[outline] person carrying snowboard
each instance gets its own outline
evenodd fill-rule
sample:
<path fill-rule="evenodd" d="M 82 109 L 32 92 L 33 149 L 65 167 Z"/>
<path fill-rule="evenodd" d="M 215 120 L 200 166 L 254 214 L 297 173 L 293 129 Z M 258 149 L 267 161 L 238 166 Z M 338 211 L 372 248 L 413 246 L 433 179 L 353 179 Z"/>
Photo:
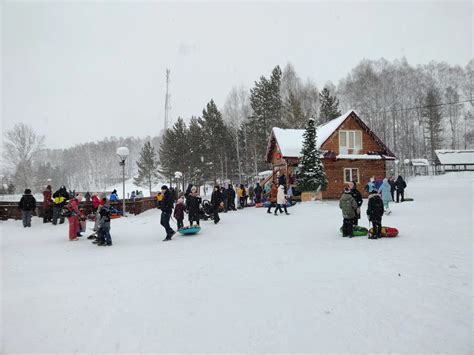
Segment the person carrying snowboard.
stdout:
<path fill-rule="evenodd" d="M 347 185 L 340 199 L 339 206 L 342 211 L 343 219 L 343 225 L 342 227 L 343 237 L 347 237 L 352 238 L 353 234 L 353 221 L 355 217 L 356 219 L 357 214 L 357 210 L 358 206 L 356 201 L 352 195 L 349 185 Z"/>
<path fill-rule="evenodd" d="M 174 201 L 173 195 L 166 185 L 161 186 L 161 190 L 163 197 L 160 203 L 160 208 L 162 212 L 161 217 L 160 223 L 166 231 L 166 238 L 162 241 L 169 241 L 176 232 L 171 228 L 169 223 L 172 213 Z"/>
<path fill-rule="evenodd" d="M 219 210 L 222 200 L 222 194 L 221 194 L 219 186 L 215 186 L 211 196 L 211 203 L 213 214 L 213 219 L 215 224 L 217 224 L 220 220 L 219 214 Z"/>
<path fill-rule="evenodd" d="M 373 190 L 369 195 L 368 202 L 367 215 L 369 220 L 372 224 L 372 233 L 369 237 L 369 239 L 376 239 L 381 238 L 382 221 L 382 217 L 384 213 L 383 201 L 377 191 Z"/>
<path fill-rule="evenodd" d="M 36 200 L 32 194 L 30 189 L 25 189 L 24 194 L 21 198 L 19 202 L 19 206 L 18 207 L 21 211 L 22 216 L 22 220 L 24 228 L 29 227 L 31 227 L 31 221 L 33 212 L 36 208 Z"/>

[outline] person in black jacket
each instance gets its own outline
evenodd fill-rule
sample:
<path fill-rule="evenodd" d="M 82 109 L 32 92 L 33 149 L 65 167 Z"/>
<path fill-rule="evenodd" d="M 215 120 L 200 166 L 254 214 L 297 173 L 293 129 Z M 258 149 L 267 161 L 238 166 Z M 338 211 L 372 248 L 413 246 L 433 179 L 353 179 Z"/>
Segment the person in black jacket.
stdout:
<path fill-rule="evenodd" d="M 169 224 L 173 208 L 174 203 L 174 199 L 172 194 L 166 185 L 162 185 L 161 190 L 164 198 L 160 202 L 160 208 L 162 212 L 161 217 L 160 223 L 164 228 L 166 232 L 166 238 L 162 241 L 169 241 L 176 232 L 171 228 Z"/>
<path fill-rule="evenodd" d="M 232 185 L 230 184 L 229 183 L 228 192 L 228 204 L 229 208 L 227 209 L 235 211 L 236 210 L 235 201 L 236 197 L 236 193 Z"/>
<path fill-rule="evenodd" d="M 221 188 L 222 199 L 224 206 L 224 213 L 227 213 L 229 208 L 228 194 L 228 190 L 224 187 Z"/>
<path fill-rule="evenodd" d="M 351 194 L 356 201 L 358 207 L 357 208 L 357 214 L 355 218 L 353 220 L 353 225 L 358 225 L 358 221 L 360 218 L 361 205 L 363 204 L 363 201 L 361 193 L 357 190 L 356 182 L 354 181 L 353 181 L 349 183 L 350 191 Z"/>
<path fill-rule="evenodd" d="M 211 196 L 211 204 L 213 212 L 213 219 L 215 224 L 217 224 L 220 220 L 219 214 L 218 214 L 221 202 L 222 202 L 222 195 L 219 186 L 215 186 L 213 192 Z"/>
<path fill-rule="evenodd" d="M 396 188 L 395 187 L 395 181 L 393 176 L 390 176 L 388 180 L 388 182 L 390 186 L 390 190 L 392 201 L 395 201 L 395 197 L 394 196 Z"/>
<path fill-rule="evenodd" d="M 56 226 L 58 218 L 59 218 L 59 224 L 63 224 L 65 220 L 65 217 L 61 215 L 61 212 L 63 208 L 67 203 L 67 202 L 70 198 L 70 196 L 66 189 L 64 185 L 63 184 L 53 195 L 53 213 L 52 224 Z"/>
<path fill-rule="evenodd" d="M 262 191 L 263 191 L 262 188 L 259 183 L 256 183 L 255 190 L 254 188 L 255 198 L 255 203 L 261 203 Z"/>
<path fill-rule="evenodd" d="M 199 227 L 200 223 L 200 220 L 199 215 L 201 202 L 202 202 L 201 198 L 198 193 L 197 188 L 193 186 L 189 195 L 187 205 L 189 217 L 190 226 L 192 227 L 194 221 Z"/>
<path fill-rule="evenodd" d="M 400 195 L 401 197 L 401 202 L 404 202 L 404 190 L 407 186 L 406 182 L 403 179 L 400 174 L 395 182 L 396 196 L 396 203 L 400 202 L 399 201 Z"/>
<path fill-rule="evenodd" d="M 30 189 L 25 189 L 24 194 L 20 200 L 19 205 L 19 209 L 21 210 L 22 216 L 23 225 L 26 229 L 26 227 L 31 227 L 31 220 L 33 212 L 36 208 L 36 201 L 32 194 Z"/>
<path fill-rule="evenodd" d="M 380 196 L 376 190 L 372 190 L 369 194 L 368 202 L 368 206 L 367 213 L 369 221 L 372 222 L 373 232 L 369 239 L 374 239 L 381 238 L 382 221 L 382 217 L 384 213 L 384 209 L 383 202 Z"/>

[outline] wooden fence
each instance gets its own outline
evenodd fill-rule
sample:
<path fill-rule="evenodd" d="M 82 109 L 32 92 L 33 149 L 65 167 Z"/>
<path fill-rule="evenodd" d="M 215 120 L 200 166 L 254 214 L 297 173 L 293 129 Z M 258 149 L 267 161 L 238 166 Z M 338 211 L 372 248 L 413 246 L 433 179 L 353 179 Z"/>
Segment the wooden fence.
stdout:
<path fill-rule="evenodd" d="M 155 198 L 138 198 L 134 200 L 126 200 L 126 213 L 137 215 L 147 210 L 152 209 L 157 207 L 157 203 Z M 18 202 L 4 202 L 0 201 L 0 220 L 15 219 L 21 219 L 21 212 L 18 208 Z M 33 215 L 43 218 L 43 205 L 42 201 L 39 201 L 38 200 L 36 210 Z M 87 214 L 91 213 L 93 209 L 91 202 L 81 202 L 80 207 L 84 208 Z M 118 210 L 122 210 L 122 201 L 115 202 L 111 202 L 110 205 Z"/>

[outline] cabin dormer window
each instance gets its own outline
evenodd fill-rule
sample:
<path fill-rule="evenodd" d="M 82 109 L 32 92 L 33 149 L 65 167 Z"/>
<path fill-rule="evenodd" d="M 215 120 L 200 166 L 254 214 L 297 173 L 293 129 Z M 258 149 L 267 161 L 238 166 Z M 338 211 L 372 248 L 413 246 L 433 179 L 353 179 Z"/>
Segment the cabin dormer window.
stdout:
<path fill-rule="evenodd" d="M 358 154 L 362 148 L 362 132 L 359 130 L 339 130 L 339 154 Z"/>

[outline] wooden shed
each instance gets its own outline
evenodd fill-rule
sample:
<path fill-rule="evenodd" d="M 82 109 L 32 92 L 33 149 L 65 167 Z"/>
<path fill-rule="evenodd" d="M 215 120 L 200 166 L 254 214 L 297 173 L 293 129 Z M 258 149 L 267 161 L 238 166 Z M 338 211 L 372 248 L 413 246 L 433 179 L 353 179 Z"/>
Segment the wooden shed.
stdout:
<path fill-rule="evenodd" d="M 329 199 L 339 198 L 344 188 L 344 184 L 350 181 L 355 181 L 363 195 L 368 196 L 363 188 L 372 176 L 382 178 L 386 177 L 386 161 L 396 159 L 395 155 L 388 148 L 361 119 L 354 111 L 350 110 L 343 115 L 317 127 L 317 145 L 322 151 L 322 160 L 328 180 L 327 190 L 323 192 L 322 197 Z M 272 164 L 274 176 L 279 172 L 286 174 L 289 185 L 296 185 L 296 177 L 303 140 L 304 129 L 283 129 L 274 127 L 269 138 L 266 156 L 267 162 Z"/>

